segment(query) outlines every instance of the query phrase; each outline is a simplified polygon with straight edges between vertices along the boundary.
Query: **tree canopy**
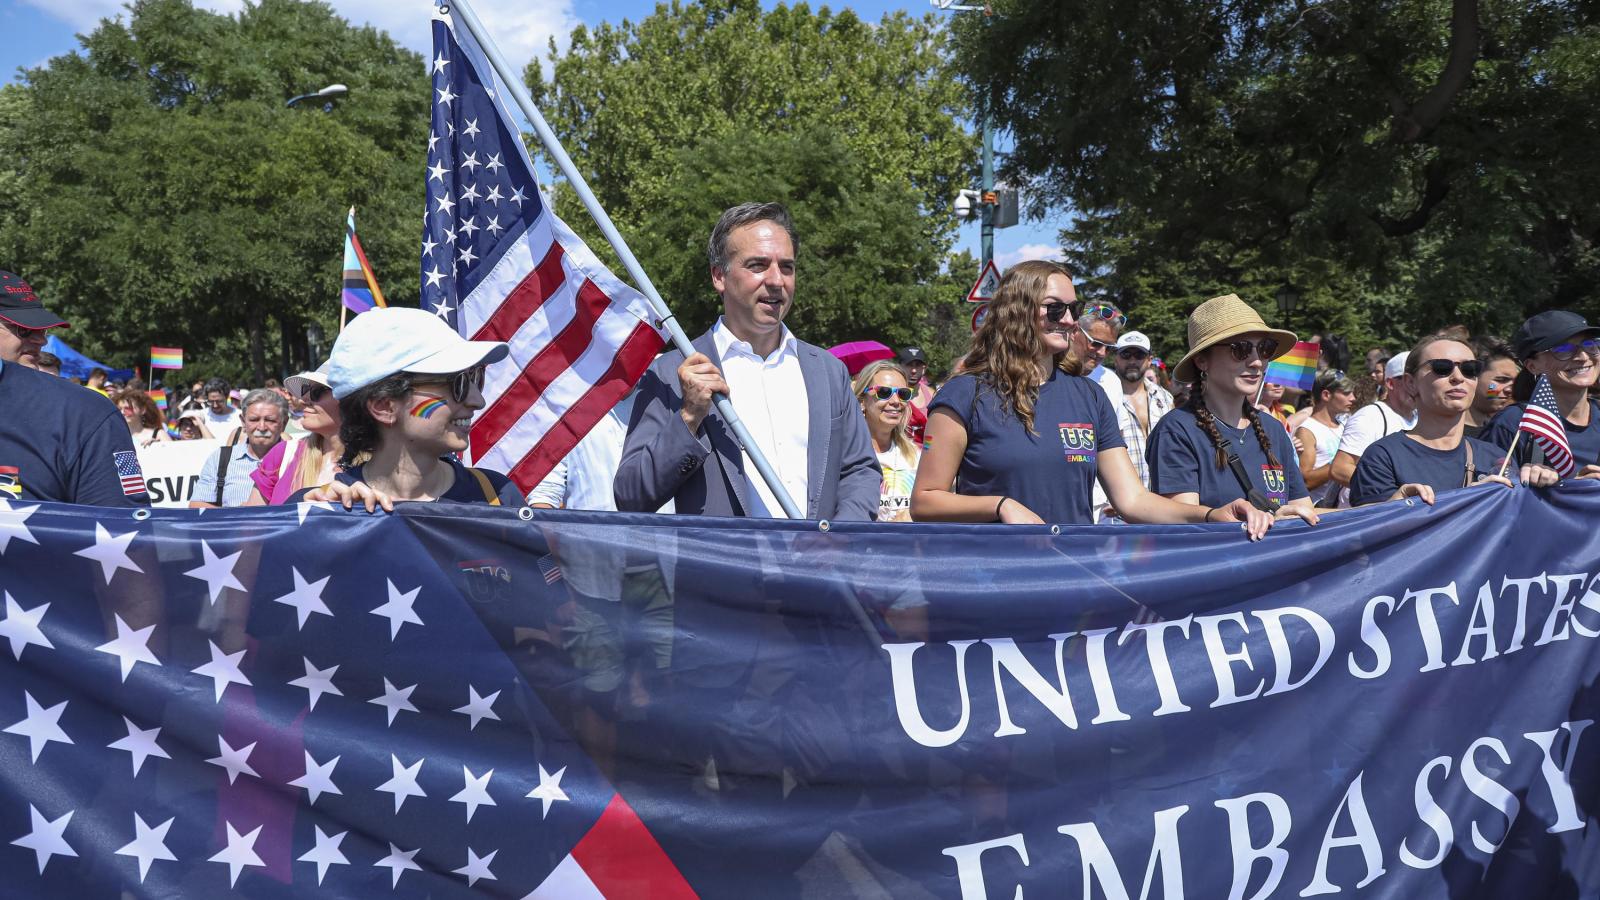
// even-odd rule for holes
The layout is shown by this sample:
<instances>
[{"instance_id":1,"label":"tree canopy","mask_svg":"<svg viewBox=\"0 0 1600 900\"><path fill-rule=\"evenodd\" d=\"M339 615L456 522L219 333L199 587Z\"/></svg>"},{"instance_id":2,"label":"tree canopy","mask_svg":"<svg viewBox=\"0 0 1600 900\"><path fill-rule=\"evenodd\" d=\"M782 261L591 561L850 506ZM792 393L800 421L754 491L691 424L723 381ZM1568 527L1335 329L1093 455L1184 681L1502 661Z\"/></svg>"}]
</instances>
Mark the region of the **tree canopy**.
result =
<instances>
[{"instance_id":1,"label":"tree canopy","mask_svg":"<svg viewBox=\"0 0 1600 900\"><path fill-rule=\"evenodd\" d=\"M33 282L50 305L73 323L65 338L87 354L130 366L154 344L184 346L189 372L263 378L268 354L283 346L298 348L311 321L334 333L339 306L342 231L347 207L355 204L364 246L393 301L416 304L416 247L423 204L422 177L430 92L422 59L372 28L350 26L323 3L263 0L230 17L196 9L186 0L141 0L81 38L82 50L54 58L0 93L0 193L9 202L0 223L0 261ZM286 108L285 100L332 83L348 84L350 98L326 114L316 105Z\"/></svg>"},{"instance_id":2,"label":"tree canopy","mask_svg":"<svg viewBox=\"0 0 1600 900\"><path fill-rule=\"evenodd\" d=\"M956 59L974 95L1016 141L1001 173L1028 188L1036 207L1073 210L1063 243L1087 290L1117 300L1172 350L1182 344L1182 318L1200 299L1235 290L1276 319L1271 297L1287 282L1301 289L1307 302L1293 323L1302 331L1327 330L1394 343L1451 322L1505 334L1531 312L1555 306L1600 314L1600 261L1594 246L1600 231L1600 157L1593 152L1600 130L1594 99L1600 92L1600 8L1581 0L1526 3L1503 0L1231 0L1155 0L1151 2L995 0L992 16L963 15L955 26Z\"/></svg>"},{"instance_id":3,"label":"tree canopy","mask_svg":"<svg viewBox=\"0 0 1600 900\"><path fill-rule=\"evenodd\" d=\"M875 337L895 345L924 341L942 349L942 360L964 350L968 328L960 300L966 285L941 272L956 230L950 206L974 165L976 144L959 119L968 101L947 65L947 35L936 18L893 13L870 25L849 11L811 10L805 3L764 10L758 0L701 0L660 5L647 19L577 29L565 54L550 48L550 76L531 64L525 74L535 100L655 283L691 334L710 325L720 308L710 285L705 243L721 210L747 200L778 200L791 206L802 241L792 325L801 337L823 344ZM559 212L604 255L606 250L569 192L560 195Z\"/></svg>"}]
</instances>

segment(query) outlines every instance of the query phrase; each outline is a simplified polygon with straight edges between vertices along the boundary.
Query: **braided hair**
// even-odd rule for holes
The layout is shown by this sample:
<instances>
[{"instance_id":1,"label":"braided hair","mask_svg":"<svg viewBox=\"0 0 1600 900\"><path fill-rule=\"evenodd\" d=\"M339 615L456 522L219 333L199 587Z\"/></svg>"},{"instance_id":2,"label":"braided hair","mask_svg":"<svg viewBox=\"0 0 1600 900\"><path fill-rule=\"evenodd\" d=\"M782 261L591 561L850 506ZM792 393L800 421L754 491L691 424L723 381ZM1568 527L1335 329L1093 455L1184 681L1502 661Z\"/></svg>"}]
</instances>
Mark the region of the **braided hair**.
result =
<instances>
[{"instance_id":1,"label":"braided hair","mask_svg":"<svg viewBox=\"0 0 1600 900\"><path fill-rule=\"evenodd\" d=\"M1203 386L1197 385L1190 398L1189 409L1195 416L1198 425L1211 441L1214 449L1217 469L1222 469L1227 466L1228 448L1216 425L1215 415L1208 408L1204 399ZM1246 401L1244 405L1244 413L1249 422L1261 448L1271 466L1282 468L1272 449L1271 443L1254 406Z\"/></svg>"}]
</instances>

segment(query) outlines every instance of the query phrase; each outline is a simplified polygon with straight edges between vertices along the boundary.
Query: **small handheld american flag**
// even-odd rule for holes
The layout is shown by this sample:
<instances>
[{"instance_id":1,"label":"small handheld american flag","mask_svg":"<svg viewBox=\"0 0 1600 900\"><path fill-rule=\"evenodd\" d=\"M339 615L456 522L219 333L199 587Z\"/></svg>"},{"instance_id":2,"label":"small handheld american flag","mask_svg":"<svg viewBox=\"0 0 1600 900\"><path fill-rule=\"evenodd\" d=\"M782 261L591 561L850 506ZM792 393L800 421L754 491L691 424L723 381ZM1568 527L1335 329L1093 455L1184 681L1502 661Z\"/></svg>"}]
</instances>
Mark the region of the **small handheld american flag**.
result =
<instances>
[{"instance_id":1,"label":"small handheld american flag","mask_svg":"<svg viewBox=\"0 0 1600 900\"><path fill-rule=\"evenodd\" d=\"M1524 433L1542 450L1550 466L1563 478L1571 476L1575 469L1575 461L1553 390L1546 376L1540 374L1519 425L1519 432Z\"/></svg>"}]
</instances>

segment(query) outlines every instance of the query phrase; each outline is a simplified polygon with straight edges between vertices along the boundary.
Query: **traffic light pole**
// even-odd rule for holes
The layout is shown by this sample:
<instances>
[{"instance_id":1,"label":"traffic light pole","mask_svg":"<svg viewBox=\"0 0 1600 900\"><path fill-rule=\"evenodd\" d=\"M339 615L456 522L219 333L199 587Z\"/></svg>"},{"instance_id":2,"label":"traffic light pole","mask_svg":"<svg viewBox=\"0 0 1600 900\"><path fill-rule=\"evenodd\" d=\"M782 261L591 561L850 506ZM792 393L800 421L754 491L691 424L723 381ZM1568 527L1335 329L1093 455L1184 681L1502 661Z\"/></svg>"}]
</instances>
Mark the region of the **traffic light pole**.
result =
<instances>
[{"instance_id":1,"label":"traffic light pole","mask_svg":"<svg viewBox=\"0 0 1600 900\"><path fill-rule=\"evenodd\" d=\"M990 201L994 196L995 187L993 154L994 150L994 138L991 114L986 105L982 113L982 177L980 210L981 220L981 256L980 273L985 272L994 255L994 240L997 205Z\"/></svg>"}]
</instances>

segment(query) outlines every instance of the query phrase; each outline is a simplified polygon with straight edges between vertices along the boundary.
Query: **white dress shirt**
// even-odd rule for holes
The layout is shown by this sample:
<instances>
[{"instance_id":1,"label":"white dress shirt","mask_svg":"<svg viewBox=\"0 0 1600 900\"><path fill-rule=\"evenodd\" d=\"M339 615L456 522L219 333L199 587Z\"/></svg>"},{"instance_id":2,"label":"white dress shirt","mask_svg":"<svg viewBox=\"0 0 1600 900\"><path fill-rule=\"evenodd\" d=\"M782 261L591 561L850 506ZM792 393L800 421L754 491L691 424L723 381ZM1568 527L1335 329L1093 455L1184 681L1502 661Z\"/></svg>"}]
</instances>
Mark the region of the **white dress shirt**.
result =
<instances>
[{"instance_id":1,"label":"white dress shirt","mask_svg":"<svg viewBox=\"0 0 1600 900\"><path fill-rule=\"evenodd\" d=\"M608 411L574 447L527 495L528 504L542 503L557 508L587 510L616 511L613 481L619 465L636 392L632 392ZM669 513L673 512L673 501L669 499L659 512Z\"/></svg>"},{"instance_id":2,"label":"white dress shirt","mask_svg":"<svg viewBox=\"0 0 1600 900\"><path fill-rule=\"evenodd\" d=\"M750 344L735 337L720 317L712 332L734 409L769 462L803 516L807 513L809 412L808 395L798 355L797 340L785 325L778 349L765 359L754 352ZM742 453L752 516L786 518L786 514L746 453Z\"/></svg>"}]
</instances>

